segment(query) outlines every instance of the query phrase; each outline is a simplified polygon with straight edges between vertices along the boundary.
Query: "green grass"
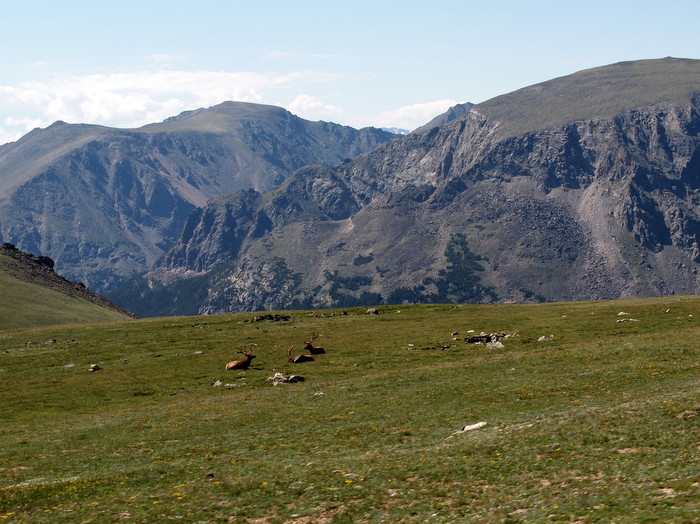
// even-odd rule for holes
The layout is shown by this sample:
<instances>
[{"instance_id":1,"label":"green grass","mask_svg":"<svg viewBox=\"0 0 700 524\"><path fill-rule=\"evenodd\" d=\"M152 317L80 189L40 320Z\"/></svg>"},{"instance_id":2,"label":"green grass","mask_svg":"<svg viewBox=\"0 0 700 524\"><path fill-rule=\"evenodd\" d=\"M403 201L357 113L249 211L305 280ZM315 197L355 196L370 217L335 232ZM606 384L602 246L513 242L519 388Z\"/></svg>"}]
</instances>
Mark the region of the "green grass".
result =
<instances>
[{"instance_id":1,"label":"green grass","mask_svg":"<svg viewBox=\"0 0 700 524\"><path fill-rule=\"evenodd\" d=\"M677 297L631 301L524 305L386 307L380 316L365 316L362 309L350 309L347 314L292 312L292 322L247 322L254 314L137 320L117 323L72 325L0 332L0 522L170 522L526 522L687 522L697 518L700 509L698 349L700 297ZM322 333L315 343L328 349L313 362L294 366L286 362L286 348L295 343L298 350L312 332ZM451 340L455 331L462 340L470 330L521 334L503 341L506 348L492 349ZM248 371L225 372L224 366L244 344L254 344L256 358ZM306 382L274 386L266 379L278 371L302 374ZM483 421L486 427L455 435L461 427ZM538 342L537 338L553 333L552 341ZM87 372L93 362L103 369ZM449 350L423 349L451 345Z\"/></svg>"},{"instance_id":2,"label":"green grass","mask_svg":"<svg viewBox=\"0 0 700 524\"><path fill-rule=\"evenodd\" d=\"M110 321L125 319L126 315L117 311L105 308L80 298L72 297L60 292L41 285L27 282L18 279L0 268L0 330L69 323Z\"/></svg>"},{"instance_id":3,"label":"green grass","mask_svg":"<svg viewBox=\"0 0 700 524\"><path fill-rule=\"evenodd\" d=\"M602 118L611 118L622 112L661 103L688 103L690 97L700 91L700 60L665 58L661 59L625 62L586 70L531 86L494 98L476 106L475 109L492 119L500 122L499 132L504 136L513 136L552 127L562 126L575 121Z\"/></svg>"}]
</instances>

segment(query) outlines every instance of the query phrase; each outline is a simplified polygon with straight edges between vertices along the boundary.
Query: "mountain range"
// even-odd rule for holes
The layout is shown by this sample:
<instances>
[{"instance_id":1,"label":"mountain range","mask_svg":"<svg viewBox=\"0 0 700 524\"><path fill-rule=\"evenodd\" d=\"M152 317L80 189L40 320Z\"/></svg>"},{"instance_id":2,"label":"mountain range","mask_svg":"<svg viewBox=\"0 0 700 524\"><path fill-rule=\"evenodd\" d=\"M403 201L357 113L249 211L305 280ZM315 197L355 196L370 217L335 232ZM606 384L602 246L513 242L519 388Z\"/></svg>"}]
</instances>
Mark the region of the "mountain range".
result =
<instances>
[{"instance_id":1,"label":"mountain range","mask_svg":"<svg viewBox=\"0 0 700 524\"><path fill-rule=\"evenodd\" d=\"M186 112L163 122L136 129L114 129L100 126L57 122L45 129L36 129L16 142L0 146L0 240L11 243L28 252L45 254L55 260L57 271L100 292L108 291L136 273L147 271L172 244L191 213L217 194L251 188L262 191L276 187L297 169L308 164L337 164L394 137L391 133L372 128L359 130L331 123L306 121L279 107L254 104L227 102L210 108Z\"/></svg>"},{"instance_id":2,"label":"mountain range","mask_svg":"<svg viewBox=\"0 0 700 524\"><path fill-rule=\"evenodd\" d=\"M23 241L22 248L61 257L74 274L88 276L121 305L142 315L197 314L266 309L337 307L412 302L508 302L596 299L700 292L700 220L700 60L669 58L620 63L591 69L524 88L479 104L462 104L404 137L373 129L356 131L315 122L346 137L346 151L307 162L297 156L300 130L312 125L267 106L267 113L283 114L293 144L273 140L258 106L227 103L136 130L118 130L61 124L31 133L13 145L0 147L0 206L0 231L5 241ZM226 110L245 107L254 116L238 127L248 129L246 147L220 138L235 120ZM119 225L97 246L94 231L81 237L81 228L107 222ZM74 196L86 186L84 201ZM124 281L141 270L147 273Z\"/></svg>"}]
</instances>

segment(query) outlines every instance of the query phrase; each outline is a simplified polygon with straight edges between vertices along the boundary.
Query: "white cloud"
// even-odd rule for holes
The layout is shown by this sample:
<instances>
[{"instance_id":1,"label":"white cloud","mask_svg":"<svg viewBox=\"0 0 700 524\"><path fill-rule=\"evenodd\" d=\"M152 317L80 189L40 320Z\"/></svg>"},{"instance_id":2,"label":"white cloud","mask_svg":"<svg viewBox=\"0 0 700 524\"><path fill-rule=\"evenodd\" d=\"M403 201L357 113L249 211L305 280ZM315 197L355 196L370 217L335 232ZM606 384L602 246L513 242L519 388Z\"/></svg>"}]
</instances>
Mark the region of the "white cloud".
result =
<instances>
[{"instance_id":1,"label":"white cloud","mask_svg":"<svg viewBox=\"0 0 700 524\"><path fill-rule=\"evenodd\" d=\"M459 103L456 100L445 99L430 102L413 104L393 110L382 112L374 119L374 124L366 124L384 127L394 127L412 130L428 122L436 116L446 111L451 107Z\"/></svg>"},{"instance_id":2,"label":"white cloud","mask_svg":"<svg viewBox=\"0 0 700 524\"><path fill-rule=\"evenodd\" d=\"M265 74L249 72L205 71L177 71L165 70L63 77L48 81L29 81L11 85L0 85L0 122L5 123L0 129L0 143L16 139L35 127L43 127L59 120L75 123L88 123L119 127L135 127L162 120L185 110L211 106L229 100L261 103L272 92L332 80L337 76L310 71L303 71L284 74ZM305 105L308 111L326 115L338 109L326 104L298 101L299 108Z\"/></svg>"},{"instance_id":3,"label":"white cloud","mask_svg":"<svg viewBox=\"0 0 700 524\"><path fill-rule=\"evenodd\" d=\"M318 120L342 114L342 109L332 105L324 103L311 95L301 94L296 97L291 103L286 106L286 109L298 116L310 120Z\"/></svg>"},{"instance_id":4,"label":"white cloud","mask_svg":"<svg viewBox=\"0 0 700 524\"><path fill-rule=\"evenodd\" d=\"M49 81L29 81L8 85L0 85L0 144L17 139L37 127L45 127L58 120L74 123L86 123L117 127L130 128L164 120L183 111L212 106L228 100L268 103L275 99L293 100L284 106L293 113L310 120L328 120L355 126L397 127L413 130L457 103L453 100L441 100L410 105L364 117L352 117L346 108L331 104L312 94L315 86L338 79L341 75L311 71L300 71L281 74L246 72L161 70L59 77Z\"/></svg>"}]
</instances>

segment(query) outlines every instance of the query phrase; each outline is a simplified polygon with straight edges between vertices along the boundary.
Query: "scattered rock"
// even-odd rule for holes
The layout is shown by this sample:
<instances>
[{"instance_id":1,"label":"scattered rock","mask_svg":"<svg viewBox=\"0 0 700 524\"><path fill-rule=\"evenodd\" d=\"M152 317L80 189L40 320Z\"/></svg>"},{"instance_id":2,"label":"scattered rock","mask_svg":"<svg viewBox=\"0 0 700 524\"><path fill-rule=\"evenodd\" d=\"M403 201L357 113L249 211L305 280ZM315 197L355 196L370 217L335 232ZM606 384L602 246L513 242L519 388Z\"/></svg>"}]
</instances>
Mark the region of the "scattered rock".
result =
<instances>
[{"instance_id":1,"label":"scattered rock","mask_svg":"<svg viewBox=\"0 0 700 524\"><path fill-rule=\"evenodd\" d=\"M471 431L485 427L488 423L487 422L482 422L484 421L473 424L464 426L459 430L454 434L460 434L462 433Z\"/></svg>"},{"instance_id":2,"label":"scattered rock","mask_svg":"<svg viewBox=\"0 0 700 524\"><path fill-rule=\"evenodd\" d=\"M485 344L491 341L491 335L481 332L481 334L479 335L474 335L466 339L466 343L471 344Z\"/></svg>"},{"instance_id":3,"label":"scattered rock","mask_svg":"<svg viewBox=\"0 0 700 524\"><path fill-rule=\"evenodd\" d=\"M538 342L548 341L554 339L554 335L552 334L548 335L541 336L538 338Z\"/></svg>"},{"instance_id":4,"label":"scattered rock","mask_svg":"<svg viewBox=\"0 0 700 524\"><path fill-rule=\"evenodd\" d=\"M378 315L380 314L380 310L376 308L368 308L366 312L367 315Z\"/></svg>"},{"instance_id":5,"label":"scattered rock","mask_svg":"<svg viewBox=\"0 0 700 524\"><path fill-rule=\"evenodd\" d=\"M622 318L624 319L620 319L616 320L616 323L631 322L638 322L638 319L628 318Z\"/></svg>"},{"instance_id":6,"label":"scattered rock","mask_svg":"<svg viewBox=\"0 0 700 524\"><path fill-rule=\"evenodd\" d=\"M89 367L89 372L94 372L102 369L99 365L95 364L91 364Z\"/></svg>"},{"instance_id":7,"label":"scattered rock","mask_svg":"<svg viewBox=\"0 0 700 524\"><path fill-rule=\"evenodd\" d=\"M273 385L277 385L287 383L296 383L305 381L305 377L297 375L293 375L286 377L280 372L276 372L273 377L268 377L267 381L272 381Z\"/></svg>"},{"instance_id":8,"label":"scattered rock","mask_svg":"<svg viewBox=\"0 0 700 524\"><path fill-rule=\"evenodd\" d=\"M479 335L473 335L467 338L465 342L469 344L486 344L488 347L488 344L494 344L493 348L500 348L505 346L501 345L496 345L502 340L510 338L519 336L519 333L508 334L506 333L492 333L488 334L482 331ZM473 332L471 329L469 332Z\"/></svg>"},{"instance_id":9,"label":"scattered rock","mask_svg":"<svg viewBox=\"0 0 700 524\"><path fill-rule=\"evenodd\" d=\"M262 315L258 315L253 317L252 321L255 322L268 321L268 322L291 321L291 316L287 315L277 314L264 314Z\"/></svg>"},{"instance_id":10,"label":"scattered rock","mask_svg":"<svg viewBox=\"0 0 700 524\"><path fill-rule=\"evenodd\" d=\"M616 315L619 316L629 316L630 314L629 312L621 311Z\"/></svg>"},{"instance_id":11,"label":"scattered rock","mask_svg":"<svg viewBox=\"0 0 700 524\"><path fill-rule=\"evenodd\" d=\"M675 417L682 420L686 420L694 418L698 416L698 412L700 412L700 408L697 408L693 410L686 410L682 412L675 415Z\"/></svg>"},{"instance_id":12,"label":"scattered rock","mask_svg":"<svg viewBox=\"0 0 700 524\"><path fill-rule=\"evenodd\" d=\"M408 350L413 350L434 351L436 350L445 351L450 349L455 346L442 344L429 346L417 347L413 344L408 344L406 348Z\"/></svg>"}]
</instances>

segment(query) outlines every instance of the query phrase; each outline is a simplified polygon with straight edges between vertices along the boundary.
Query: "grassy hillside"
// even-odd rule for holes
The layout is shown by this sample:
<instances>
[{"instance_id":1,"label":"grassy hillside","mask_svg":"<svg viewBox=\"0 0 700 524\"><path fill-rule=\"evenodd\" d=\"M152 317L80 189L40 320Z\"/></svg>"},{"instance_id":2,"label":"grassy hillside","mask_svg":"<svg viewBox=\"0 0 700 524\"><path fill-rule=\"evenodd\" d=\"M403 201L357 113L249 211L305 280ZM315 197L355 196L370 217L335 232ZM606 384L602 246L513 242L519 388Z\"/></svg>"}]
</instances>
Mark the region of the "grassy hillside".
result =
<instances>
[{"instance_id":1,"label":"grassy hillside","mask_svg":"<svg viewBox=\"0 0 700 524\"><path fill-rule=\"evenodd\" d=\"M688 522L700 513L698 347L700 298L683 297L633 301L536 305L390 307L377 316L350 309L347 314L292 312L290 321L253 321L253 314L211 317L169 318L0 332L0 522L149 522L177 520L188 522L463 522L467 521ZM295 355L313 331L322 334L315 342L328 350L311 363L287 364L286 349L296 343ZM520 334L503 340L503 349L465 343L469 330ZM224 371L224 366L245 345L258 355L248 371ZM267 379L277 371L305 376L304 382L274 386ZM89 373L91 363L102 367Z\"/></svg>"},{"instance_id":2,"label":"grassy hillside","mask_svg":"<svg viewBox=\"0 0 700 524\"><path fill-rule=\"evenodd\" d=\"M47 270L28 260L27 254L20 253L20 259L11 256L5 248L0 247L0 330L16 329L58 324L124 320L129 317L123 312L94 303L78 296L72 296L59 289L61 285L66 288L71 288L70 282L66 281L51 271ZM90 291L77 289L87 296Z\"/></svg>"},{"instance_id":3,"label":"grassy hillside","mask_svg":"<svg viewBox=\"0 0 700 524\"><path fill-rule=\"evenodd\" d=\"M625 62L586 70L531 86L494 98L476 106L475 109L492 119L500 122L500 131L505 137L567 124L573 121L613 117L621 112L662 102L667 103L685 102L691 96L700 92L700 60L666 58L662 59Z\"/></svg>"}]
</instances>

